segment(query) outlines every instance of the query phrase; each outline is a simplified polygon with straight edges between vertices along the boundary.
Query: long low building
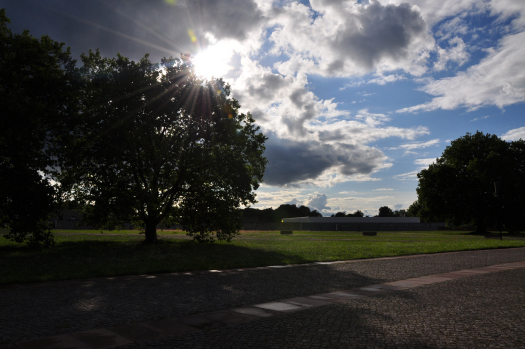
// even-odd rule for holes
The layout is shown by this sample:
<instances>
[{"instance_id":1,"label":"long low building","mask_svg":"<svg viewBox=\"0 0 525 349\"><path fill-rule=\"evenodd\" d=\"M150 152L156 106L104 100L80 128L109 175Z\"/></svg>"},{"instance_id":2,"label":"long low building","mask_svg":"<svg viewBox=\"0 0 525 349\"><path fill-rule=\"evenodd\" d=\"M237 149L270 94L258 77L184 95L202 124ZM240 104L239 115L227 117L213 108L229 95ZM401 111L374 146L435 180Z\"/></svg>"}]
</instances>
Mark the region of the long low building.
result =
<instances>
[{"instance_id":1,"label":"long low building","mask_svg":"<svg viewBox=\"0 0 525 349\"><path fill-rule=\"evenodd\" d=\"M294 218L285 218L281 221L284 223L420 223L419 217L298 217Z\"/></svg>"},{"instance_id":2,"label":"long low building","mask_svg":"<svg viewBox=\"0 0 525 349\"><path fill-rule=\"evenodd\" d=\"M297 217L293 218L283 218L281 225L283 230L329 231L419 231L438 230L438 227L445 227L445 222L420 222L419 217Z\"/></svg>"}]
</instances>

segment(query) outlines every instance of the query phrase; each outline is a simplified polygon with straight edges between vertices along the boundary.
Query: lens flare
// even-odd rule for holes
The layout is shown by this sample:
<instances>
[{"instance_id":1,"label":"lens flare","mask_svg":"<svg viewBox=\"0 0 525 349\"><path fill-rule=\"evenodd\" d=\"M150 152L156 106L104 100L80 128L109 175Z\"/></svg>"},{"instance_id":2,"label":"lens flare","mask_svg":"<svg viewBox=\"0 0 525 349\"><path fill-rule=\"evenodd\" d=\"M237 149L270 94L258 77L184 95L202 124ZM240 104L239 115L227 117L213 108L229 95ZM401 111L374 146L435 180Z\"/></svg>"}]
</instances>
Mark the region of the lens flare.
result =
<instances>
[{"instance_id":1,"label":"lens flare","mask_svg":"<svg viewBox=\"0 0 525 349\"><path fill-rule=\"evenodd\" d=\"M192 43L196 43L197 42L197 38L193 30L192 29L188 29L188 34L192 42Z\"/></svg>"}]
</instances>

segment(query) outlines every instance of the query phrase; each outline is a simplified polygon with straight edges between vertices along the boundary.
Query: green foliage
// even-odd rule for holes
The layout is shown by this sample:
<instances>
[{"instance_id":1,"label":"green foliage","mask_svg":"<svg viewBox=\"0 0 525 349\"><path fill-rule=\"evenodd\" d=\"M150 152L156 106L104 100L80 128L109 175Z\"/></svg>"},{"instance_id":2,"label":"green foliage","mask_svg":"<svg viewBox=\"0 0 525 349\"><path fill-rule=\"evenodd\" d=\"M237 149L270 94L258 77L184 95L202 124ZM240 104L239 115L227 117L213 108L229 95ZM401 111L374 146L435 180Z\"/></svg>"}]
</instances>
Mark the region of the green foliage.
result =
<instances>
[{"instance_id":1,"label":"green foliage","mask_svg":"<svg viewBox=\"0 0 525 349\"><path fill-rule=\"evenodd\" d=\"M229 241L240 229L240 217L235 210L240 206L256 202L254 191L262 180L266 161L263 156L265 137L259 131L250 115L237 112L240 107L237 101L229 97L229 86L220 79L205 81L195 75L190 62L184 59L164 58L159 65L150 62L147 55L137 63L119 55L115 58L102 58L99 51L81 55L83 65L79 70L82 110L81 122L75 125L74 132L78 141L70 147L69 160L59 181L70 190L75 203L83 208L84 223L98 227L116 228L125 221L141 221L145 229L146 243L157 242L156 226L162 221L182 224L187 232L201 242L213 242L212 232L216 232L217 239Z\"/></svg>"},{"instance_id":2,"label":"green foliage","mask_svg":"<svg viewBox=\"0 0 525 349\"><path fill-rule=\"evenodd\" d=\"M51 179L63 159L60 144L64 134L65 121L75 108L75 90L71 88L71 75L75 62L71 57L69 48L64 50L64 44L56 42L46 36L36 39L26 31L21 34L13 34L6 25L10 22L5 14L5 10L0 9L0 109L2 114L0 121L0 227L9 229L5 237L17 242L27 242L31 245L49 246L53 244L53 237L49 229L49 220L57 215L60 205L60 191Z\"/></svg>"},{"instance_id":3,"label":"green foliage","mask_svg":"<svg viewBox=\"0 0 525 349\"><path fill-rule=\"evenodd\" d=\"M515 231L524 230L523 213L525 206L525 150L523 141L507 142L493 135L476 132L454 140L445 150L440 158L427 169L423 170L418 174L419 184L417 189L418 195L418 203L412 211L417 210L422 217L427 220L445 220L453 226L466 225L475 225L479 231L484 231L487 226L495 226L498 221L502 222L508 230ZM494 194L494 183L497 181L501 182L502 192L497 198Z\"/></svg>"}]
</instances>

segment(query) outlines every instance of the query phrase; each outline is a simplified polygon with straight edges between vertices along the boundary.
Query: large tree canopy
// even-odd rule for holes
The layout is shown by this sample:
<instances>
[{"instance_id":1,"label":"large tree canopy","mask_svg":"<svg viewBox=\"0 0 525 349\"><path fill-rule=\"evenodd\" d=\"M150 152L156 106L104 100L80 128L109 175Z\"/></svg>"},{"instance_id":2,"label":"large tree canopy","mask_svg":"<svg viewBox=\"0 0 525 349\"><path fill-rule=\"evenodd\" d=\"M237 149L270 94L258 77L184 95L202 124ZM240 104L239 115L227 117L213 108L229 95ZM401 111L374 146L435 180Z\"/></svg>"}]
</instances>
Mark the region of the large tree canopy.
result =
<instances>
[{"instance_id":1,"label":"large tree canopy","mask_svg":"<svg viewBox=\"0 0 525 349\"><path fill-rule=\"evenodd\" d=\"M513 142L507 142L493 135L476 132L454 140L445 150L440 158L427 169L423 170L418 174L419 184L417 190L418 196L417 209L424 220L445 220L453 225L471 224L476 226L478 231L484 231L487 226L495 226L499 221L510 231L517 231L524 230L523 213L525 209L525 142L521 140ZM494 186L495 182L501 182L501 193L496 197Z\"/></svg>"},{"instance_id":2,"label":"large tree canopy","mask_svg":"<svg viewBox=\"0 0 525 349\"><path fill-rule=\"evenodd\" d=\"M13 34L7 27L8 20L3 9L0 9L0 205L0 227L9 229L6 237L18 242L26 241L31 245L51 245L53 241L48 221L59 213L59 198L58 189L50 179L53 171L59 166L62 159L57 142L64 134L63 130L64 122L75 107L75 89L71 89L71 76L68 72L73 72L75 61L71 59L69 49L63 50L64 44L53 41L47 35L38 40L25 31L21 34Z\"/></svg>"},{"instance_id":3,"label":"large tree canopy","mask_svg":"<svg viewBox=\"0 0 525 349\"><path fill-rule=\"evenodd\" d=\"M218 239L230 240L240 227L240 206L256 202L254 191L262 180L266 161L263 156L265 136L258 132L250 115L240 113L238 101L229 97L229 86L220 79L205 81L195 75L190 60L169 58L158 64L151 63L147 55L137 63L119 55L115 58L103 58L97 50L81 57L83 65L79 71L82 95L81 123L76 124L73 132L78 142L70 147L70 162L64 167L60 182L71 190L73 200L83 208L86 223L96 226L113 228L126 221L139 222L145 226L146 243L156 242L156 226L163 220L178 222L199 241L214 241L211 232L215 232Z\"/></svg>"}]
</instances>

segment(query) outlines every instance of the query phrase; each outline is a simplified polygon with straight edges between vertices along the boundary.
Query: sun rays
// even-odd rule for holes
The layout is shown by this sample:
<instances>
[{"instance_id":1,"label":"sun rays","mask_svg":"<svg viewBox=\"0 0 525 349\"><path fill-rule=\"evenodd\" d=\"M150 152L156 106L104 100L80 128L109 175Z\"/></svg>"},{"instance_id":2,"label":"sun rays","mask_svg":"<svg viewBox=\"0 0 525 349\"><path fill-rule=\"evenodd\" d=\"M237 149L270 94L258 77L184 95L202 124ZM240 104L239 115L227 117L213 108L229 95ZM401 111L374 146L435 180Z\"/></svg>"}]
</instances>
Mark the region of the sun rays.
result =
<instances>
[{"instance_id":1,"label":"sun rays","mask_svg":"<svg viewBox=\"0 0 525 349\"><path fill-rule=\"evenodd\" d=\"M192 61L197 75L210 80L213 77L222 77L229 72L232 68L229 63L233 53L233 49L223 42L218 43L210 46L196 54Z\"/></svg>"}]
</instances>

